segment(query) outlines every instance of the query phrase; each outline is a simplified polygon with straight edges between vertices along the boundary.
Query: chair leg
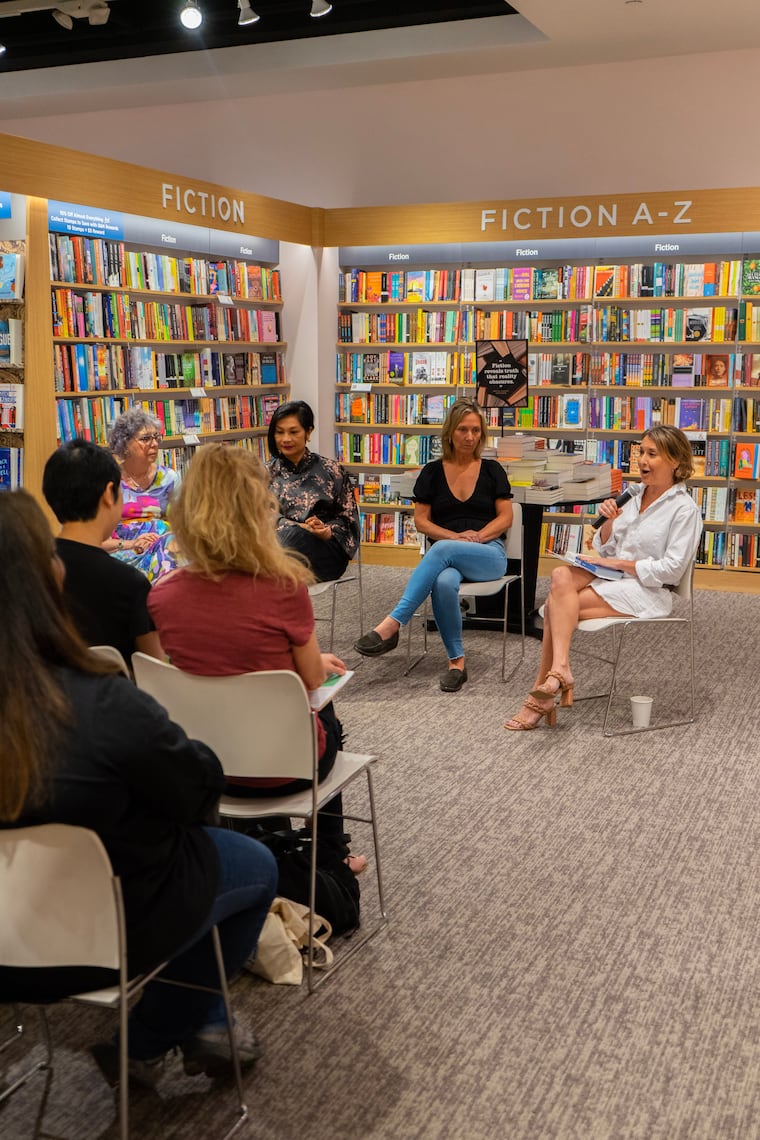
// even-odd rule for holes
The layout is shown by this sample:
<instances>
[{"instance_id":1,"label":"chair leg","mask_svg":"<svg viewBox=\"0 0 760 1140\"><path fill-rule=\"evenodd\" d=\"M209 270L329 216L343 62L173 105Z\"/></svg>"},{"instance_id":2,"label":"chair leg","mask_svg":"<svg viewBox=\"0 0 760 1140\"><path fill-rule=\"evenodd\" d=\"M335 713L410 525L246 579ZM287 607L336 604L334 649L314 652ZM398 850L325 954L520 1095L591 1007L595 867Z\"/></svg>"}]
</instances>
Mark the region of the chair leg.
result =
<instances>
[{"instance_id":1,"label":"chair leg","mask_svg":"<svg viewBox=\"0 0 760 1140\"><path fill-rule=\"evenodd\" d=\"M223 999L235 1082L239 1107L239 1117L225 1135L224 1140L228 1140L242 1125L248 1117L248 1108L245 1102L237 1042L235 1037L234 1020L232 1012L228 986L221 944L217 927L213 926L211 932L219 979L220 989Z\"/></svg>"},{"instance_id":2,"label":"chair leg","mask_svg":"<svg viewBox=\"0 0 760 1140\"><path fill-rule=\"evenodd\" d=\"M331 606L330 629L330 635L328 652L332 653L333 651L335 629L336 609L337 583L334 583L331 591L332 597Z\"/></svg>"},{"instance_id":3,"label":"chair leg","mask_svg":"<svg viewBox=\"0 0 760 1140\"><path fill-rule=\"evenodd\" d=\"M629 623L623 624L614 663L612 680L602 730L605 737L619 736L652 731L682 726L694 723L695 719L695 692L693 624L693 620L689 623L690 627L691 700L690 716L684 719L650 725L645 728L627 728L615 730L608 730L608 723L616 684L618 664L622 656L623 643L629 627Z\"/></svg>"},{"instance_id":4,"label":"chair leg","mask_svg":"<svg viewBox=\"0 0 760 1140\"><path fill-rule=\"evenodd\" d=\"M52 1047L52 1040L45 1010L42 1006L38 1006L37 1010L46 1050L46 1056L27 1069L11 1084L0 1093L0 1105L7 1099L19 1088L38 1072L51 1070L53 1058ZM14 1005L14 1016L17 1021L16 1032L0 1046L0 1052L20 1039L24 1033L24 1029L19 1006Z\"/></svg>"},{"instance_id":5,"label":"chair leg","mask_svg":"<svg viewBox=\"0 0 760 1140\"><path fill-rule=\"evenodd\" d=\"M427 621L427 602L426 600L421 614L418 612L412 615L407 626L407 663L403 675L408 676L412 671L426 656L428 652ZM423 633L423 649L421 654L413 661L411 659L411 640L413 623L415 618L421 616Z\"/></svg>"}]
</instances>

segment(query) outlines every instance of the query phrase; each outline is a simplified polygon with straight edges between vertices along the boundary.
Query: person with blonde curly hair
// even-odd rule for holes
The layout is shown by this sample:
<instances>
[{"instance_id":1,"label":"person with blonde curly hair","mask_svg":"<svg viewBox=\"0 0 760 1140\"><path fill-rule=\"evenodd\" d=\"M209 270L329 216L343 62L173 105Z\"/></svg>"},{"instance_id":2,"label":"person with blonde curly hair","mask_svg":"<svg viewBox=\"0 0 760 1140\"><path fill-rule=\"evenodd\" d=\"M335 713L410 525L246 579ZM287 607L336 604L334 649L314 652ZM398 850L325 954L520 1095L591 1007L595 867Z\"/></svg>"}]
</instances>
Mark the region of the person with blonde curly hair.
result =
<instances>
[{"instance_id":1,"label":"person with blonde curly hair","mask_svg":"<svg viewBox=\"0 0 760 1140\"><path fill-rule=\"evenodd\" d=\"M194 456L172 508L172 524L184 565L153 586L148 607L172 664L189 673L211 677L269 670L293 670L309 690L318 688L330 673L345 673L345 665L336 655L320 653L307 585L314 579L302 556L279 545L275 532L278 508L265 467L249 452L236 447L213 444L202 446ZM319 779L323 779L332 768L342 741L342 728L331 703L318 713ZM270 795L301 788L303 781L228 778L230 795ZM325 837L336 827L342 832L342 821L327 816L319 829ZM354 856L352 869L363 869L363 857ZM330 809L341 814L337 796Z\"/></svg>"}]
</instances>

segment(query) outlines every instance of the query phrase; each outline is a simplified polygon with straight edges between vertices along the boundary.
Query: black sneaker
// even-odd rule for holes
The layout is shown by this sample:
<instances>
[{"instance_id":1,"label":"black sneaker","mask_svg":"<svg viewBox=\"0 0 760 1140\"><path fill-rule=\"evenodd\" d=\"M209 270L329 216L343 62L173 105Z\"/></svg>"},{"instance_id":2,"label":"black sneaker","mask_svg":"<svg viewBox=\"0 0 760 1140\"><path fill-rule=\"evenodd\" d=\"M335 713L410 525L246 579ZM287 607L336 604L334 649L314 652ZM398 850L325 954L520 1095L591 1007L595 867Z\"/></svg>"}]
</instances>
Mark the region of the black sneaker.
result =
<instances>
[{"instance_id":1,"label":"black sneaker","mask_svg":"<svg viewBox=\"0 0 760 1140\"><path fill-rule=\"evenodd\" d=\"M192 1076L202 1074L209 1076L218 1076L232 1071L232 1060L227 1029L224 1027L217 1030L205 1030L195 1035L182 1045L183 1065L186 1074ZM240 1065L243 1070L255 1063L262 1055L261 1045L254 1036L242 1033L236 1027L235 1031Z\"/></svg>"},{"instance_id":2,"label":"black sneaker","mask_svg":"<svg viewBox=\"0 0 760 1140\"><path fill-rule=\"evenodd\" d=\"M128 1059L128 1083L153 1090L165 1071L165 1054L150 1060ZM119 1059L119 1050L117 1045L111 1042L96 1044L89 1050L110 1088L117 1088L120 1082Z\"/></svg>"}]
</instances>

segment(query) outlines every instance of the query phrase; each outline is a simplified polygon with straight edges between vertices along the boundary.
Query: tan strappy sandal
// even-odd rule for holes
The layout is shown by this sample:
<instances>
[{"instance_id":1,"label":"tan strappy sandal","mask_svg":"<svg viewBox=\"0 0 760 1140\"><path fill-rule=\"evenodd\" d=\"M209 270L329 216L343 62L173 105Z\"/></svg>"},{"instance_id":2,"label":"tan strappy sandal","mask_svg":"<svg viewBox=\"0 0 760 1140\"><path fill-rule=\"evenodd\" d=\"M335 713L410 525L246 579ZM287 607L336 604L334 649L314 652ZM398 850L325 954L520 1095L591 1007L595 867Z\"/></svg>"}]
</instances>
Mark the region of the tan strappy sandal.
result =
<instances>
[{"instance_id":1,"label":"tan strappy sandal","mask_svg":"<svg viewBox=\"0 0 760 1140\"><path fill-rule=\"evenodd\" d=\"M550 678L556 678L559 686L557 690L549 690L538 687L530 692L530 696L538 701L560 694L559 706L568 708L573 706L574 681L568 682L562 674L555 670L552 670L547 673L544 683Z\"/></svg>"},{"instance_id":2,"label":"tan strappy sandal","mask_svg":"<svg viewBox=\"0 0 760 1140\"><path fill-rule=\"evenodd\" d=\"M530 723L522 719L518 713L502 726L509 731L528 731L538 728L542 718L546 718L547 727L556 727L556 706L553 702L549 709L532 698L532 694L525 699L523 707L540 714L536 722Z\"/></svg>"}]
</instances>

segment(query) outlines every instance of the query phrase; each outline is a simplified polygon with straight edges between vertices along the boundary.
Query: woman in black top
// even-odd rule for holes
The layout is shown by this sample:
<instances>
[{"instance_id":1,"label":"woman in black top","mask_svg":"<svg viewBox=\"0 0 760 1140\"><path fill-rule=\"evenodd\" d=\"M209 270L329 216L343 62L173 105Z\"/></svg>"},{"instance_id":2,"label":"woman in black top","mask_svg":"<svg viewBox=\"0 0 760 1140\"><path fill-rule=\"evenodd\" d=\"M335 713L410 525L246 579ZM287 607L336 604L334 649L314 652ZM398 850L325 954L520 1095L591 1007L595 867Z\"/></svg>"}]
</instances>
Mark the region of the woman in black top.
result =
<instances>
[{"instance_id":1,"label":"woman in black top","mask_svg":"<svg viewBox=\"0 0 760 1140\"><path fill-rule=\"evenodd\" d=\"M162 976L204 985L218 985L210 929L218 924L227 971L235 974L253 952L276 887L277 867L268 850L245 835L204 825L226 784L221 766L211 749L185 735L158 703L88 651L71 622L61 593L64 571L43 514L30 495L21 491L0 496L0 595L7 601L0 633L0 827L21 827L54 822L89 828L100 836L123 889L130 977L171 959ZM130 1015L129 1037L130 1077L150 1086L160 1077L165 1052L176 1046L182 1048L186 1073L213 1072L230 1061L223 1005L217 995L152 982ZM0 960L0 1001L51 1001L70 994L114 984L113 972L71 966L53 969L7 967ZM260 1051L255 1039L239 1034L242 1062L253 1062ZM117 1069L112 1047L101 1046L96 1057L108 1076Z\"/></svg>"},{"instance_id":2,"label":"woman in black top","mask_svg":"<svg viewBox=\"0 0 760 1140\"><path fill-rule=\"evenodd\" d=\"M507 568L503 537L512 523L511 490L504 470L495 460L481 459L487 428L482 412L474 401L459 399L452 405L441 431L443 458L425 465L414 487L415 510L414 519L417 530L431 542L417 569L413 573L399 603L375 629L354 642L356 650L366 656L378 656L397 647L400 627L408 622L429 594L432 599L434 616L449 659L448 668L439 678L442 691L458 691L467 679L461 633L462 622L457 589L462 581L488 581L502 576Z\"/></svg>"}]
</instances>

